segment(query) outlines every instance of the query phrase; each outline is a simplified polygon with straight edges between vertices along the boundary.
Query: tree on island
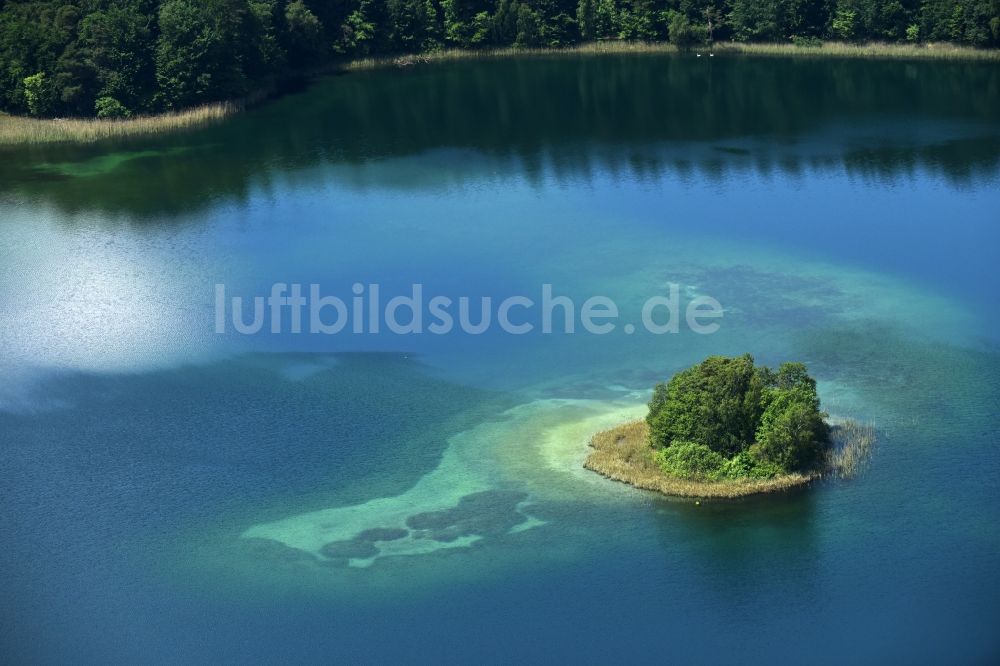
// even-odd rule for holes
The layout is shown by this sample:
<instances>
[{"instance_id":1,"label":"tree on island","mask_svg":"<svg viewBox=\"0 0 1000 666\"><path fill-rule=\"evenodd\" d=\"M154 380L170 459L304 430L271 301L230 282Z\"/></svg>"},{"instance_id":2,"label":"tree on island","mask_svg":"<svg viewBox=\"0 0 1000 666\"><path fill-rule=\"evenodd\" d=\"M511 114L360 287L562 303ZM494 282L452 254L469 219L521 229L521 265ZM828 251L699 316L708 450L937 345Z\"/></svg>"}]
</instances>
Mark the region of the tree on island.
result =
<instances>
[{"instance_id":1,"label":"tree on island","mask_svg":"<svg viewBox=\"0 0 1000 666\"><path fill-rule=\"evenodd\" d=\"M776 372L764 366L756 366L750 354L739 357L712 356L655 387L646 420L656 459L665 473L676 477L709 481L744 478L767 478L795 472L808 472L820 466L830 441L830 430L824 419L827 415L821 411L815 381L802 363L783 363Z\"/></svg>"}]
</instances>

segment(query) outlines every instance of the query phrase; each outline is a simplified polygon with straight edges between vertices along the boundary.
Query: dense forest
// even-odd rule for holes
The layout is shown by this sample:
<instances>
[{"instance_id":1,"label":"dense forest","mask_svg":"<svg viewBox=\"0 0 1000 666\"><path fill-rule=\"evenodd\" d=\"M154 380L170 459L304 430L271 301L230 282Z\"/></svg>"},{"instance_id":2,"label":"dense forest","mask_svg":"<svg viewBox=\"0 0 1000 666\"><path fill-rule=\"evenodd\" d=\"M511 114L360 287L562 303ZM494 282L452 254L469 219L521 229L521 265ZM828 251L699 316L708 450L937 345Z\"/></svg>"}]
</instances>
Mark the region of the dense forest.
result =
<instances>
[{"instance_id":1,"label":"dense forest","mask_svg":"<svg viewBox=\"0 0 1000 666\"><path fill-rule=\"evenodd\" d=\"M562 47L585 41L615 39L671 42L684 46L710 41L815 42L826 38L847 41L949 41L980 47L1000 45L1000 0L34 0L22 1L0 0L0 110L43 117L62 116L124 117L246 96L294 73L340 58L429 51L445 47L484 48L505 46Z\"/></svg>"}]
</instances>

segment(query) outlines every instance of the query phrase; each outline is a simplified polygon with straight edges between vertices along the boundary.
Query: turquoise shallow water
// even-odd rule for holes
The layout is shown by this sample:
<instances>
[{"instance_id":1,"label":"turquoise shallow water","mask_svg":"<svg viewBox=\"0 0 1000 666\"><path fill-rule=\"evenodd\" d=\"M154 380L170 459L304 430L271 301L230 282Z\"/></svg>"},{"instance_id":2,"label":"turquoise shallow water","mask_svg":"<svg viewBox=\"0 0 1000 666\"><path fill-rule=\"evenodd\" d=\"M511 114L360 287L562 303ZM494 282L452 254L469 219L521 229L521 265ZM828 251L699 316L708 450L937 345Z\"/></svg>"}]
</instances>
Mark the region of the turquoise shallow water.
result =
<instances>
[{"instance_id":1,"label":"turquoise shallow water","mask_svg":"<svg viewBox=\"0 0 1000 666\"><path fill-rule=\"evenodd\" d=\"M997 194L1000 135L997 72L980 64L716 59L708 66L683 58L558 58L458 64L337 77L205 132L135 145L17 151L0 165L0 372L0 573L5 591L0 640L9 661L440 661L663 660L984 662L997 659L1000 544L995 417L1000 401ZM798 358L811 364L827 411L875 423L881 440L868 472L851 482L826 482L800 493L729 503L672 502L607 482L579 468L590 432L639 413L653 383L709 354L749 352L767 364ZM643 301L677 283L685 297L713 295L726 309L718 333L571 335L319 335L214 333L214 284L242 296L266 294L273 282L315 283L346 298L353 282L379 283L387 299L420 281L428 294L538 298L543 283L579 300L598 293L614 298L625 322L636 322ZM356 534L375 528L407 529L405 538L357 543ZM356 556L322 557L324 544L347 540Z\"/></svg>"}]
</instances>

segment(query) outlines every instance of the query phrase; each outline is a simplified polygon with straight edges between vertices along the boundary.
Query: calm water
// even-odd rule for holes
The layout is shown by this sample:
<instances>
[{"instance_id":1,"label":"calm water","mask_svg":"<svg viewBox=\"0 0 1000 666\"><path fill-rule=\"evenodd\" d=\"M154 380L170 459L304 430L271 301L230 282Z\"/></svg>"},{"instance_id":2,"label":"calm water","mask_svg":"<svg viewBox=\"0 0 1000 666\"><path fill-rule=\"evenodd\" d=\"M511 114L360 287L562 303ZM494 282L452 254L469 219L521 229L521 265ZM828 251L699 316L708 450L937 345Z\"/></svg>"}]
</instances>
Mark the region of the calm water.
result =
<instances>
[{"instance_id":1,"label":"calm water","mask_svg":"<svg viewBox=\"0 0 1000 666\"><path fill-rule=\"evenodd\" d=\"M745 661L976 663L1000 659L1000 459L996 431L1000 394L1000 70L986 64L699 58L689 57L560 58L452 64L337 76L204 132L125 145L7 151L0 161L0 430L0 644L5 662L525 661ZM640 413L652 383L706 355L749 352L765 363L804 359L815 372L827 411L875 423L881 442L868 472L854 481L825 483L801 493L725 504L672 502L604 481L578 467L590 432ZM427 295L540 298L542 283L578 300L607 294L635 324L643 301L679 283L684 299L710 294L726 309L715 335L589 334L465 335L215 333L214 284L240 296L266 295L274 282L317 284L346 299L354 282L379 283L386 299L422 282ZM466 520L473 538L380 541L374 557L323 561L314 552L365 529L400 526L416 514Z\"/></svg>"}]
</instances>

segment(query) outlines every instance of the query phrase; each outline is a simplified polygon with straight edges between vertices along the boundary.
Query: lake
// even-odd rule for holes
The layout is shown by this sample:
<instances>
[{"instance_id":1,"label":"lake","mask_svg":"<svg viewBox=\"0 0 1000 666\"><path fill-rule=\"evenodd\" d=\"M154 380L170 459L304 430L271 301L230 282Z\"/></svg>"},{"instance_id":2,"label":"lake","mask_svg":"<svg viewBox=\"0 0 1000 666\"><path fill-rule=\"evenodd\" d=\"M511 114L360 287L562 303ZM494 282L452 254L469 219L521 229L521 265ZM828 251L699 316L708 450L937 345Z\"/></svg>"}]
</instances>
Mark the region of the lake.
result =
<instances>
[{"instance_id":1,"label":"lake","mask_svg":"<svg viewBox=\"0 0 1000 666\"><path fill-rule=\"evenodd\" d=\"M217 126L186 134L105 145L5 149L0 162L0 581L0 642L7 662L107 663L672 661L982 663L1000 659L1000 454L996 432L1000 387L1000 70L988 63L688 55L531 57L444 63L331 76ZM729 502L672 501L605 480L580 467L591 433L642 414L653 384L711 354L749 353L767 365L802 359L817 378L825 411L875 425L880 440L868 469L855 480L824 480L801 492ZM533 329L400 333L366 326L373 284L383 304L398 296L470 300L474 321L482 303L522 297L508 317ZM253 297L267 298L278 283L340 299L352 320L336 333L318 332L310 315L295 333L290 306L249 334L234 325L231 297L243 299L237 322L251 323ZM674 289L681 307L711 298L722 307L716 332L656 332L640 317L645 303ZM403 530L437 522L465 526L439 539L396 537L322 550L367 530ZM621 316L606 334L584 331L580 310L595 295L613 301ZM555 308L551 333L537 319L544 289L574 309Z\"/></svg>"}]
</instances>

